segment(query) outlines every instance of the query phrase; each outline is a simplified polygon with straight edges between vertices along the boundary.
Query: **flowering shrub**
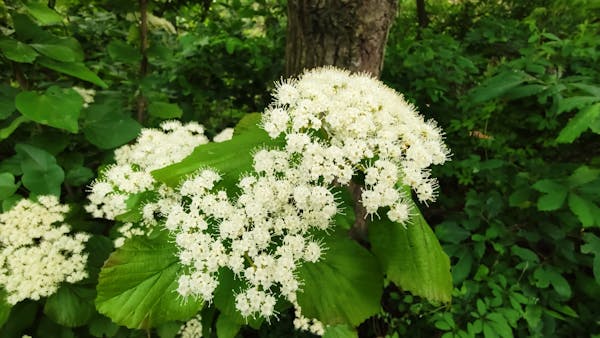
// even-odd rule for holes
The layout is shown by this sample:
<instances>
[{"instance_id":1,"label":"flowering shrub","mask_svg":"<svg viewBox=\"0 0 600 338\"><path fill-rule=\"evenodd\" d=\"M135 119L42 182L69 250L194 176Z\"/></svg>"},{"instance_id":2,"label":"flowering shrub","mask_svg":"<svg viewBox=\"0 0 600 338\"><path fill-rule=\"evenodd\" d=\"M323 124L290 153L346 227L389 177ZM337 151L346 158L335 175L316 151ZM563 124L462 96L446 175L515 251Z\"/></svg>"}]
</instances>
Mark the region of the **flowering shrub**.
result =
<instances>
[{"instance_id":1,"label":"flowering shrub","mask_svg":"<svg viewBox=\"0 0 600 338\"><path fill-rule=\"evenodd\" d=\"M430 175L429 166L446 162L449 152L435 123L424 119L397 93L371 77L328 67L306 72L298 78L277 83L273 102L263 114L249 114L233 129L225 129L210 142L199 123L162 122L159 129L142 129L136 141L114 150L114 163L99 167L98 176L89 187L88 204L83 208L97 223L77 226L96 235L79 233L69 237L70 227L62 223L67 209L56 196L38 196L37 202L24 199L0 215L2 254L0 262L0 280L11 306L24 300L48 297L44 312L60 325L76 327L92 321L106 321L133 329L164 330L165 325L178 328L170 336L195 337L210 333L215 314L218 337L235 335L244 324L256 327L291 313L294 329L320 335L338 331L352 337L358 325L379 312L385 280L433 302L449 302L451 287L449 261L412 200L411 189L422 202L435 200L437 181ZM355 208L365 208L369 221L368 246L363 246L348 236L356 221ZM96 227L102 220L115 224L109 240ZM43 158L47 155L31 146L19 146L23 154ZM350 192L351 183L362 190L358 197ZM90 263L83 249L89 239Z\"/></svg>"},{"instance_id":2,"label":"flowering shrub","mask_svg":"<svg viewBox=\"0 0 600 338\"><path fill-rule=\"evenodd\" d=\"M62 223L69 207L65 205L61 205L55 196L39 196L37 202L24 199L20 201L8 211L0 214L0 285L6 290L8 303L15 304L25 299L37 300L43 297L48 297L57 291L61 282L75 283L87 277L85 269L88 254L83 252L89 236L83 233L79 233L69 236L70 228L68 224Z\"/></svg>"},{"instance_id":3,"label":"flowering shrub","mask_svg":"<svg viewBox=\"0 0 600 338\"><path fill-rule=\"evenodd\" d=\"M194 299L218 307L230 325L239 325L250 318L268 320L291 304L295 312L294 327L320 335L336 324L356 325L377 311L384 278L376 259L370 252L343 235L352 224L352 206L341 195L349 195L344 188L353 180L364 186L361 202L373 219L387 219L388 227L402 232L415 227L424 237L411 244L418 246L433 238L430 230L424 234L422 219L403 186L411 186L422 201L433 200L437 183L429 175L428 166L445 162L448 153L440 132L433 122L424 120L400 95L367 75L355 75L333 68L321 68L306 73L296 80L283 81L276 87L274 104L261 116L251 115L242 121L230 141L206 144L199 126L163 123L163 131L143 131L136 144L116 150L116 165L108 168L91 187L89 212L111 219L128 219L117 243L121 247L111 256L100 274L97 303L99 311L118 323L129 326L148 325L145 321L124 314L116 305L135 307L122 291L112 285L127 269L121 253L138 250L147 240L161 247L169 246L175 255L167 258L178 267L172 274L177 283L164 283L161 298L177 298L168 290L176 291L185 300ZM432 300L448 300L449 273L447 260L437 244L416 273L428 274L432 265L441 275L414 289L418 294L423 286L439 290ZM169 231L156 238L142 236L134 241L125 238L145 232L132 232L132 224L150 224ZM354 313L340 306L349 294L362 308ZM311 269L325 269L331 280L314 279ZM310 299L328 291L332 299L317 305ZM146 191L154 191L144 201L131 204L126 202ZM141 281L134 292L152 292ZM184 316L171 319L185 319L199 309L192 306ZM369 267L353 262L355 251ZM373 242L375 255L390 248L380 248ZM335 311L342 311L343 322L338 320ZM365 284L372 290L365 293L360 284ZM350 289L337 295L339 287ZM223 154L237 157L230 161ZM173 137L181 131L185 137ZM380 217L378 210L387 210Z\"/></svg>"}]
</instances>

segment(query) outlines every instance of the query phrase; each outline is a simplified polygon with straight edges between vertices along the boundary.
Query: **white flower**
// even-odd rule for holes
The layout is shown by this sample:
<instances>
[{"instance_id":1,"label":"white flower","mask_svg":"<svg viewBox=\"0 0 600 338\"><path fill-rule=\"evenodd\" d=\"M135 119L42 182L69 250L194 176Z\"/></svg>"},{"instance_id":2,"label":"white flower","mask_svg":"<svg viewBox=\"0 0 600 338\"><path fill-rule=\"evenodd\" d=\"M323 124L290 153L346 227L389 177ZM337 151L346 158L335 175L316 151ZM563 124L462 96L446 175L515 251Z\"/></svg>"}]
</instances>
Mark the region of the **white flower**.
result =
<instances>
[{"instance_id":1,"label":"white flower","mask_svg":"<svg viewBox=\"0 0 600 338\"><path fill-rule=\"evenodd\" d=\"M64 216L69 210L68 206L60 204L56 196L38 196L38 203L24 199L20 201L8 211L0 214L0 284L8 293L7 301L11 304L15 304L25 299L37 300L51 295L56 292L61 282L75 283L87 277L85 267L88 255L84 253L85 243L90 235L80 233L73 235L69 235L70 227L64 223Z\"/></svg>"},{"instance_id":2,"label":"white flower","mask_svg":"<svg viewBox=\"0 0 600 338\"><path fill-rule=\"evenodd\" d=\"M346 185L359 170L364 172L366 188L363 194L363 201L369 214L375 214L380 207L396 208L390 214L396 220L405 220L400 192L395 192L398 181L409 186L416 192L419 199L424 202L435 200L437 181L429 177L429 166L445 163L450 152L443 142L442 132L433 121L425 121L403 97L377 80L363 74L354 74L331 67L324 67L305 72L298 79L286 80L276 86L273 102L263 115L262 125L272 138L282 133L286 133L286 152L300 155L298 167L313 180L321 178L327 183L335 182ZM364 165L374 158L378 158L372 166ZM265 168L272 164L266 161Z\"/></svg>"},{"instance_id":3,"label":"white flower","mask_svg":"<svg viewBox=\"0 0 600 338\"><path fill-rule=\"evenodd\" d=\"M180 161L186 157L198 146L209 141L203 134L204 130L202 126L194 122L183 125L178 121L164 121L159 129L142 129L141 134L133 145L126 145L114 151L116 163L108 167L101 173L99 178L90 186L88 198L90 203L84 207L93 217L113 220L128 210L127 203L131 196L149 191L159 191L164 199L173 194L173 190L155 181L151 174L152 171ZM122 245L126 239L136 235L145 235L156 223L156 214L162 211L160 205L151 202L143 205L143 224L129 224L119 228L122 236L116 239L114 244L118 247ZM198 177L194 184L183 189L181 193L189 193L197 188L197 184L202 184L208 189L212 188L211 183L218 174L212 172L212 176Z\"/></svg>"},{"instance_id":4,"label":"white flower","mask_svg":"<svg viewBox=\"0 0 600 338\"><path fill-rule=\"evenodd\" d=\"M191 319L181 326L180 330L179 330L178 334L180 338L202 338L202 329L203 329L201 321L202 319L199 313L197 316Z\"/></svg>"},{"instance_id":5,"label":"white flower","mask_svg":"<svg viewBox=\"0 0 600 338\"><path fill-rule=\"evenodd\" d=\"M224 129L218 134L213 138L213 142L217 142L218 143L230 140L233 138L234 130L233 128L227 128L225 129Z\"/></svg>"}]
</instances>

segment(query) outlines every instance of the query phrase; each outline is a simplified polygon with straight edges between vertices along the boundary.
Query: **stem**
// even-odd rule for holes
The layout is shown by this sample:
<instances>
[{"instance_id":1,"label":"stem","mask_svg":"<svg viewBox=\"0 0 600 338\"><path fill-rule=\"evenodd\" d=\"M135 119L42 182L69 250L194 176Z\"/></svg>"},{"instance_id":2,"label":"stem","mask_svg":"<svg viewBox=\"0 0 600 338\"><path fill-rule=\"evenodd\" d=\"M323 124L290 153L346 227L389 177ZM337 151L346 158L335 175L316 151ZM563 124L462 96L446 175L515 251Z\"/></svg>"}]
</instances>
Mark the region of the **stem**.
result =
<instances>
[{"instance_id":1,"label":"stem","mask_svg":"<svg viewBox=\"0 0 600 338\"><path fill-rule=\"evenodd\" d=\"M19 85L23 90L28 90L29 88L29 84L27 79L21 69L19 64L18 63L13 61L12 63L13 71L15 78Z\"/></svg>"},{"instance_id":2,"label":"stem","mask_svg":"<svg viewBox=\"0 0 600 338\"><path fill-rule=\"evenodd\" d=\"M148 41L147 7L148 3L147 0L139 0L140 14L141 15L140 22L140 51L142 58L141 58L139 74L140 81L145 78L148 72L148 59L147 55ZM142 123L144 119L144 115L147 105L147 101L142 92L141 91L137 99L137 118L138 122Z\"/></svg>"},{"instance_id":3,"label":"stem","mask_svg":"<svg viewBox=\"0 0 600 338\"><path fill-rule=\"evenodd\" d=\"M367 213L365 207L361 204L362 194L362 186L352 181L349 183L349 188L353 198L354 206L355 220L353 225L349 232L351 238L361 243L366 243L368 236L368 225L366 217Z\"/></svg>"}]
</instances>

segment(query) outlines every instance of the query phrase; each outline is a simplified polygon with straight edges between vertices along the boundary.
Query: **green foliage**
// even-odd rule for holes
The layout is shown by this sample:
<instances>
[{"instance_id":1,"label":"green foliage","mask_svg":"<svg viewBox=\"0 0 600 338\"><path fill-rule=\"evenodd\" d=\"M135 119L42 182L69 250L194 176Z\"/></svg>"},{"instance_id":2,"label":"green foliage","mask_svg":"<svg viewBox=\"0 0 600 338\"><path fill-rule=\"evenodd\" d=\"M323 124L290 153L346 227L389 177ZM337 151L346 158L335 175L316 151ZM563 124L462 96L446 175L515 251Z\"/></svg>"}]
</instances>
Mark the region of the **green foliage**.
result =
<instances>
[{"instance_id":1,"label":"green foliage","mask_svg":"<svg viewBox=\"0 0 600 338\"><path fill-rule=\"evenodd\" d=\"M163 182L171 186L176 186L179 182L181 178L193 173L201 168L208 167L213 168L226 174L220 184L228 189L236 189L236 185L240 175L249 171L252 167L252 157L254 149L268 146L272 146L282 143L277 141L272 140L264 130L260 129L257 125L260 119L260 114L249 114L241 120L239 124L235 128L237 136L231 140L219 143L209 143L198 147L185 159L180 162L153 172L153 176L158 180Z\"/></svg>"},{"instance_id":2,"label":"green foliage","mask_svg":"<svg viewBox=\"0 0 600 338\"><path fill-rule=\"evenodd\" d=\"M424 213L451 259L454 288L451 308L434 308L396 292L396 300L387 305L380 319L389 325L389 331L409 335L459 337L565 336L597 334L600 330L597 307L592 299L600 295L597 277L596 241L600 200L598 176L598 110L600 74L596 66L599 56L597 34L600 26L588 18L600 9L590 2L547 1L465 2L453 4L441 1L428 2L429 27L417 28L413 11L404 11L393 30L382 77L440 122L454 156L451 164L434 172L442 176L440 202ZM422 60L407 67L399 67L403 60ZM427 310L435 313L431 319L422 319Z\"/></svg>"},{"instance_id":3,"label":"green foliage","mask_svg":"<svg viewBox=\"0 0 600 338\"><path fill-rule=\"evenodd\" d=\"M452 278L450 274L450 261L442 249L435 235L419 212L415 210L416 214L406 226L381 219L373 221L370 225L369 236L373 251L381 262L388 278L403 289L434 302L450 302L452 289Z\"/></svg>"},{"instance_id":4,"label":"green foliage","mask_svg":"<svg viewBox=\"0 0 600 338\"><path fill-rule=\"evenodd\" d=\"M302 308L304 314L310 318L318 318L325 324L331 325L340 324L346 324L353 327L358 325L378 311L383 285L383 275L377 261L374 256L355 242L341 236L332 236L324 243L328 249L323 259L316 263L306 263L297 271L304 283L302 290L298 295L298 302Z\"/></svg>"},{"instance_id":5,"label":"green foliage","mask_svg":"<svg viewBox=\"0 0 600 338\"><path fill-rule=\"evenodd\" d=\"M327 327L325 337L390 336L497 337L594 336L600 332L596 300L600 297L600 167L598 140L600 125L599 22L598 3L580 0L490 1L427 1L428 28L417 27L413 0L402 1L398 19L390 34L382 80L407 96L423 113L438 120L454 153L451 165L434 169L434 176L441 177L439 201L406 228L383 220L372 221L368 249L343 238L330 243L326 260L304 266L299 272L306 280L299 301L307 313L337 325ZM47 1L0 1L0 200L4 211L22 197L53 194L72 204L70 225L95 234L88 244L90 255L89 279L74 285L64 285L50 298L8 306L0 289L0 337L42 336L61 337L174 337L182 321L191 318L203 304L172 296L180 268L176 263L174 243L165 235L128 241L108 257L113 248L106 236L125 221L139 221L141 207L153 198L152 194L131 198L129 211L116 222L95 221L83 212L86 188L96 171L112 163L112 150L135 139L142 127L154 127L166 119L196 120L205 125L209 137L239 121L233 141L203 145L181 163L153 172L156 178L173 186L198 168L215 167L225 176L221 186L234 191L238 175L250 170L252 149L280 145L255 126L259 116L244 113L262 111L269 100L269 90L282 73L285 48L285 5L279 1L213 1L208 9L193 1L149 1L149 13L165 22L148 26L147 70L143 72L138 7L133 3L109 1L73 2ZM279 303L280 323L243 318L235 311L232 291L243 287L233 275L224 272L212 306L202 309L205 336L303 336L291 331L290 309ZM346 215L336 217L339 232L351 226L353 215L349 194L340 191ZM82 97L73 87L96 90L92 100Z\"/></svg>"},{"instance_id":6,"label":"green foliage","mask_svg":"<svg viewBox=\"0 0 600 338\"><path fill-rule=\"evenodd\" d=\"M142 238L135 238L126 242L122 247L113 252L104 265L100 273L97 288L98 294L95 302L99 312L109 317L116 323L131 328L147 329L174 320L185 320L190 318L202 308L202 301L190 299L184 301L176 296L177 280L182 268L179 263L176 254L176 247L165 231L152 239Z\"/></svg>"}]
</instances>

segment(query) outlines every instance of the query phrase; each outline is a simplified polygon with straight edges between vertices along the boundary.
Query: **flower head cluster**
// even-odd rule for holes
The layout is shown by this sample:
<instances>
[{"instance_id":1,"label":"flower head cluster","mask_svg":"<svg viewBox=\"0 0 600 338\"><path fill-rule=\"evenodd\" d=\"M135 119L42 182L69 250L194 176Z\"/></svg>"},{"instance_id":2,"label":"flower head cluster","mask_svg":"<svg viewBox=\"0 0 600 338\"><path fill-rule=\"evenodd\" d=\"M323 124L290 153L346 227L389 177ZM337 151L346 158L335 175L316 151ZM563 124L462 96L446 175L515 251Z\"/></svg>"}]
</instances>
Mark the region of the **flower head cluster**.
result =
<instances>
[{"instance_id":1,"label":"flower head cluster","mask_svg":"<svg viewBox=\"0 0 600 338\"><path fill-rule=\"evenodd\" d=\"M54 196L40 196L37 203L26 199L20 201L8 211L0 215L0 283L8 293L7 301L11 304L15 304L27 298L37 300L42 297L47 297L54 293L62 282L75 283L87 277L85 267L88 255L84 253L85 243L90 235L80 233L69 235L70 227L64 223L64 216L69 210L68 206L59 204L58 199Z\"/></svg>"},{"instance_id":2,"label":"flower head cluster","mask_svg":"<svg viewBox=\"0 0 600 338\"><path fill-rule=\"evenodd\" d=\"M408 206L402 193L395 191L397 182L411 187L422 201L434 200L437 181L430 177L429 165L443 163L447 160L449 151L443 142L442 133L433 121L425 121L402 96L377 80L362 74L354 74L331 67L325 67L306 72L300 78L284 81L278 84L274 96L274 102L263 115L263 127L272 138L284 133L286 137L286 151L302 154L303 159L300 165L311 178L321 177L328 182L348 183L358 169L366 174L366 186L362 201L371 215L381 207L390 207L389 218L395 221L405 221L408 217Z\"/></svg>"},{"instance_id":3,"label":"flower head cluster","mask_svg":"<svg viewBox=\"0 0 600 338\"><path fill-rule=\"evenodd\" d=\"M201 321L201 317L202 316L198 315L191 319L184 324L183 324L178 333L179 338L202 338L202 331L203 327Z\"/></svg>"},{"instance_id":4,"label":"flower head cluster","mask_svg":"<svg viewBox=\"0 0 600 338\"><path fill-rule=\"evenodd\" d=\"M295 274L297 268L303 261L316 262L321 257L322 247L312 236L314 232L328 229L337 211L337 202L332 192L325 186L304 175L287 152L276 150L260 150L254 156L254 169L257 174L247 175L238 181L239 194L235 200L230 199L225 191L215 191L215 184L221 179L218 173L205 169L182 183L179 189L182 199L161 211L166 215L165 226L175 233L181 263L188 267L189 273L180 276L178 292L183 296L194 295L210 301L218 284L217 273L222 266L228 268L249 287L235 295L235 306L243 316L257 315L268 318L275 314L275 302L280 296L296 305L296 293L301 283Z\"/></svg>"},{"instance_id":5,"label":"flower head cluster","mask_svg":"<svg viewBox=\"0 0 600 338\"><path fill-rule=\"evenodd\" d=\"M115 151L115 157L116 163L105 170L99 179L91 185L89 197L90 203L85 209L95 217L113 219L127 210L126 201L130 195L144 192L150 190L156 190L158 184L151 175L151 171L164 167L182 160L190 154L197 146L208 142L202 126L194 122L183 125L177 121L167 121L162 123L160 129L143 129L135 144L123 146Z\"/></svg>"}]
</instances>

